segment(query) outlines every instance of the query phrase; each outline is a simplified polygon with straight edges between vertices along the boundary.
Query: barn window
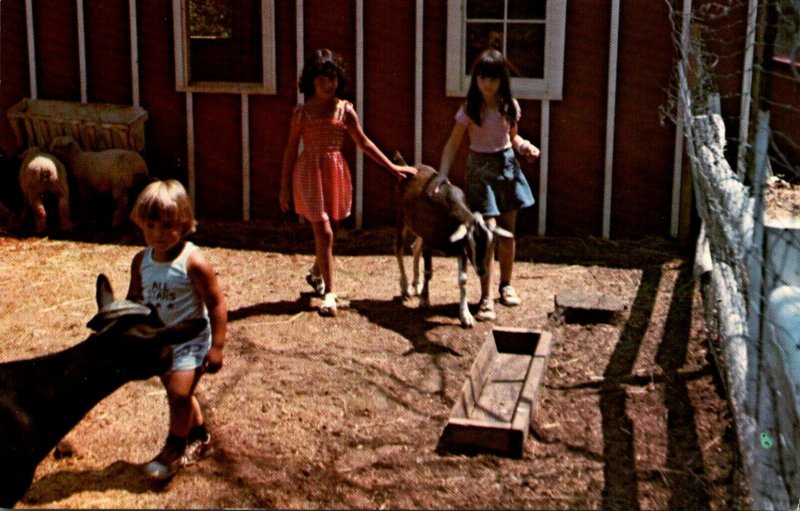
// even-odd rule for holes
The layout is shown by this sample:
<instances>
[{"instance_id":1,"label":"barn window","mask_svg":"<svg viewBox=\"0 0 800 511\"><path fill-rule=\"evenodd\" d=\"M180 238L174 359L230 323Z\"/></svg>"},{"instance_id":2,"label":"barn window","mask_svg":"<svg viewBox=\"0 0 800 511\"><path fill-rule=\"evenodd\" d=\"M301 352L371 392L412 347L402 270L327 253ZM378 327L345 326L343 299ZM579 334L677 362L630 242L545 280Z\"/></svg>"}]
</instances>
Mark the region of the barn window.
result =
<instances>
[{"instance_id":1,"label":"barn window","mask_svg":"<svg viewBox=\"0 0 800 511\"><path fill-rule=\"evenodd\" d=\"M274 23L274 0L173 0L176 73L176 88L180 91L205 92L231 92L276 93Z\"/></svg>"},{"instance_id":2,"label":"barn window","mask_svg":"<svg viewBox=\"0 0 800 511\"><path fill-rule=\"evenodd\" d=\"M447 69L447 94L455 96L465 96L471 79L468 73L475 58L485 49L494 48L503 52L509 61L514 95L521 98L561 100L564 52L564 39L566 15L566 0L448 0Z\"/></svg>"}]
</instances>

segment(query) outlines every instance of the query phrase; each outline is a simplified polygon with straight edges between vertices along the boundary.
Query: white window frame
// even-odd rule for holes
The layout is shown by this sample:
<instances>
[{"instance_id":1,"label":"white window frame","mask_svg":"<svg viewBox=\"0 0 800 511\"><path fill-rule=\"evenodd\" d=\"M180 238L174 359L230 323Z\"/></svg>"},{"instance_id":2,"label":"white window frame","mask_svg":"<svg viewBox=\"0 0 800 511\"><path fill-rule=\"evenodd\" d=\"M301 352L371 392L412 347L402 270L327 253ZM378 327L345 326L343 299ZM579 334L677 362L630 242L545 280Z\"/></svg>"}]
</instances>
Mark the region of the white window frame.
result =
<instances>
[{"instance_id":1,"label":"white window frame","mask_svg":"<svg viewBox=\"0 0 800 511\"><path fill-rule=\"evenodd\" d=\"M548 0L546 16L544 77L540 79L512 77L511 83L514 96L521 99L562 100L563 76L567 0ZM465 69L466 41L466 0L448 0L447 56L446 61L446 95L452 96L466 97L471 78L469 69Z\"/></svg>"},{"instance_id":2,"label":"white window frame","mask_svg":"<svg viewBox=\"0 0 800 511\"><path fill-rule=\"evenodd\" d=\"M261 36L262 76L261 82L189 81L190 60L189 49L188 0L173 0L174 43L176 90L183 92L245 93L264 94L275 94L277 90L275 49L275 21L274 0L261 0L261 22L262 32Z\"/></svg>"}]
</instances>

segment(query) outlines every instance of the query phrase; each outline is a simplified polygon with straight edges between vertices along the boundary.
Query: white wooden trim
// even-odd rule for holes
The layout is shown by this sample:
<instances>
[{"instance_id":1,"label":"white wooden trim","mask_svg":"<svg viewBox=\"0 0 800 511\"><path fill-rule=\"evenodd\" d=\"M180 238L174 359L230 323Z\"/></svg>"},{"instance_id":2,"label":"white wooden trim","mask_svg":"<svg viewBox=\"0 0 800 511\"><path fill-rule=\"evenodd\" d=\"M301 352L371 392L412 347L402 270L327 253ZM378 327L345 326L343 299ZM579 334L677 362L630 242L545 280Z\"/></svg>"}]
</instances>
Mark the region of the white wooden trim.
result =
<instances>
[{"instance_id":1,"label":"white wooden trim","mask_svg":"<svg viewBox=\"0 0 800 511\"><path fill-rule=\"evenodd\" d=\"M30 95L31 99L38 99L38 89L36 65L35 36L33 18L34 16L33 11L32 0L25 0L26 22L29 72L29 79Z\"/></svg>"},{"instance_id":2,"label":"white wooden trim","mask_svg":"<svg viewBox=\"0 0 800 511\"><path fill-rule=\"evenodd\" d=\"M187 18L187 0L172 0L173 10L173 26L176 91L187 92L271 94L277 93L277 75L275 49L275 27L274 0L261 0L262 31L261 35L262 79L261 83L253 82L228 82L216 81L208 82L200 81L189 83L189 76L188 71L190 63L188 31L184 23Z\"/></svg>"},{"instance_id":3,"label":"white wooden trim","mask_svg":"<svg viewBox=\"0 0 800 511\"><path fill-rule=\"evenodd\" d=\"M415 44L415 84L414 133L415 140L414 151L414 163L418 164L422 164L423 134L423 81L424 59L424 0L416 0Z\"/></svg>"},{"instance_id":4,"label":"white wooden trim","mask_svg":"<svg viewBox=\"0 0 800 511\"><path fill-rule=\"evenodd\" d=\"M620 0L612 0L611 15L608 72L607 114L606 129L604 177L603 204L602 237L606 239L610 238L610 225L612 192L615 124L618 52L620 17Z\"/></svg>"},{"instance_id":5,"label":"white wooden trim","mask_svg":"<svg viewBox=\"0 0 800 511\"><path fill-rule=\"evenodd\" d=\"M250 179L251 175L250 162L250 138L249 115L249 95L241 94L241 128L242 150L242 217L243 221L250 221L250 194L251 186Z\"/></svg>"},{"instance_id":6,"label":"white wooden trim","mask_svg":"<svg viewBox=\"0 0 800 511\"><path fill-rule=\"evenodd\" d=\"M547 5L544 54L545 60L544 77L539 79L529 78L512 78L511 85L514 96L521 99L560 100L563 95L563 75L566 29L567 0L551 0ZM466 26L465 0L447 0L446 74L446 95L451 96L464 97L467 93L470 81L469 70L464 67L468 65L464 60L466 48Z\"/></svg>"},{"instance_id":7,"label":"white wooden trim","mask_svg":"<svg viewBox=\"0 0 800 511\"><path fill-rule=\"evenodd\" d=\"M266 1L262 0L261 13L261 23L262 29L261 40L262 62L262 83L266 93L277 93L276 45L275 34L276 27L275 26L274 0Z\"/></svg>"},{"instance_id":8,"label":"white wooden trim","mask_svg":"<svg viewBox=\"0 0 800 511\"><path fill-rule=\"evenodd\" d=\"M670 230L670 234L673 238L677 238L679 234L680 221L681 191L683 163L684 141L684 119L682 115L678 115L676 123L675 143L673 165L673 175ZM680 38L682 55L686 56L689 55L689 33L691 24L692 10L692 0L683 0L682 24ZM683 98L679 94L678 101L678 112L683 112Z\"/></svg>"},{"instance_id":9,"label":"white wooden trim","mask_svg":"<svg viewBox=\"0 0 800 511\"><path fill-rule=\"evenodd\" d=\"M187 139L187 182L188 190L192 203L194 209L196 205L196 179L195 156L194 118L193 109L193 92L188 92L185 94L186 99Z\"/></svg>"},{"instance_id":10,"label":"white wooden trim","mask_svg":"<svg viewBox=\"0 0 800 511\"><path fill-rule=\"evenodd\" d=\"M546 233L547 207L549 168L549 146L550 124L550 101L544 100L541 104L540 151L540 155L539 164L540 168L539 185L538 210L538 229L537 234L543 237Z\"/></svg>"},{"instance_id":11,"label":"white wooden trim","mask_svg":"<svg viewBox=\"0 0 800 511\"><path fill-rule=\"evenodd\" d=\"M357 77L356 84L356 109L361 117L361 122L364 123L364 7L364 0L356 0L356 21L355 25L356 37L356 73ZM355 188L356 192L355 203L355 228L361 228L363 221L363 201L364 169L364 158L363 151L358 150L356 154Z\"/></svg>"},{"instance_id":12,"label":"white wooden trim","mask_svg":"<svg viewBox=\"0 0 800 511\"><path fill-rule=\"evenodd\" d=\"M129 17L130 33L131 55L131 68L132 102L133 106L140 107L140 89L138 43L138 30L136 0L129 0Z\"/></svg>"},{"instance_id":13,"label":"white wooden trim","mask_svg":"<svg viewBox=\"0 0 800 511\"><path fill-rule=\"evenodd\" d=\"M750 105L752 97L753 69L754 53L758 12L758 0L749 0L748 5L748 14L745 53L743 67L742 88L740 108L739 139L739 144L737 152L737 174L740 179L744 179L746 172L746 160L749 143Z\"/></svg>"},{"instance_id":14,"label":"white wooden trim","mask_svg":"<svg viewBox=\"0 0 800 511\"><path fill-rule=\"evenodd\" d=\"M87 80L86 49L85 38L85 26L84 5L83 0L76 0L77 25L78 43L79 72L81 103L88 103Z\"/></svg>"},{"instance_id":15,"label":"white wooden trim","mask_svg":"<svg viewBox=\"0 0 800 511\"><path fill-rule=\"evenodd\" d=\"M181 0L173 0L173 38L174 42L173 47L174 52L175 84L176 90L181 91L188 80L186 73L186 67L189 61L188 50L185 34L183 33L184 27L183 21L187 16L185 3ZM188 93L192 91L185 91Z\"/></svg>"},{"instance_id":16,"label":"white wooden trim","mask_svg":"<svg viewBox=\"0 0 800 511\"><path fill-rule=\"evenodd\" d=\"M304 40L305 36L304 27L304 0L296 0L296 7L295 11L296 15L296 74L298 78L304 64L305 56L305 49ZM300 104L303 100L303 96L296 84L297 103Z\"/></svg>"}]
</instances>

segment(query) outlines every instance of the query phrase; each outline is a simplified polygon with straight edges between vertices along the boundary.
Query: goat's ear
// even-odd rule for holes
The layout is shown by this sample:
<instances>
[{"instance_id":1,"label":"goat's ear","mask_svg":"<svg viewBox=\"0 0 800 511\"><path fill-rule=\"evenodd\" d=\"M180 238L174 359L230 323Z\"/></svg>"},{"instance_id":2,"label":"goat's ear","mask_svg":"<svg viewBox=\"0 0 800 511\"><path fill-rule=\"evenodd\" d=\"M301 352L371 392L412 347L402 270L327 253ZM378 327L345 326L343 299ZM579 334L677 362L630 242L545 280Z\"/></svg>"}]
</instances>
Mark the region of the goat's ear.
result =
<instances>
[{"instance_id":1,"label":"goat's ear","mask_svg":"<svg viewBox=\"0 0 800 511\"><path fill-rule=\"evenodd\" d=\"M113 291L109 280L107 276L102 273L98 275L96 283L96 301L98 306L98 310L103 309L105 306L114 301Z\"/></svg>"},{"instance_id":2,"label":"goat's ear","mask_svg":"<svg viewBox=\"0 0 800 511\"><path fill-rule=\"evenodd\" d=\"M398 149L393 154L392 158L392 162L397 165L403 166L407 165L406 161L404 159Z\"/></svg>"},{"instance_id":3,"label":"goat's ear","mask_svg":"<svg viewBox=\"0 0 800 511\"><path fill-rule=\"evenodd\" d=\"M465 238L468 233L468 229L467 224L463 223L450 235L449 240L452 243L456 242Z\"/></svg>"}]
</instances>

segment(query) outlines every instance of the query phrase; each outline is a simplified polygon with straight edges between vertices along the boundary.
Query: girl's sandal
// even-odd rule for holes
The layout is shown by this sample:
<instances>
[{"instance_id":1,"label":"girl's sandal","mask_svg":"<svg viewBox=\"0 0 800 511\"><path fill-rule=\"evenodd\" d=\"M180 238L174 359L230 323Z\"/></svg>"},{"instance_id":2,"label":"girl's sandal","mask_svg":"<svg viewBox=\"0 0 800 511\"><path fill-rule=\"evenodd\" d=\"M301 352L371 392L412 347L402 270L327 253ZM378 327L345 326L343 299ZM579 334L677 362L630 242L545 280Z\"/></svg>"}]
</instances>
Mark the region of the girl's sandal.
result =
<instances>
[{"instance_id":1,"label":"girl's sandal","mask_svg":"<svg viewBox=\"0 0 800 511\"><path fill-rule=\"evenodd\" d=\"M335 293L325 293L323 300L319 307L319 312L320 316L329 317L336 316L337 312L337 297Z\"/></svg>"},{"instance_id":2,"label":"girl's sandal","mask_svg":"<svg viewBox=\"0 0 800 511\"><path fill-rule=\"evenodd\" d=\"M313 288L315 293L319 296L323 296L325 293L325 284L324 280L322 276L314 275L310 270L306 276L306 282Z\"/></svg>"}]
</instances>

